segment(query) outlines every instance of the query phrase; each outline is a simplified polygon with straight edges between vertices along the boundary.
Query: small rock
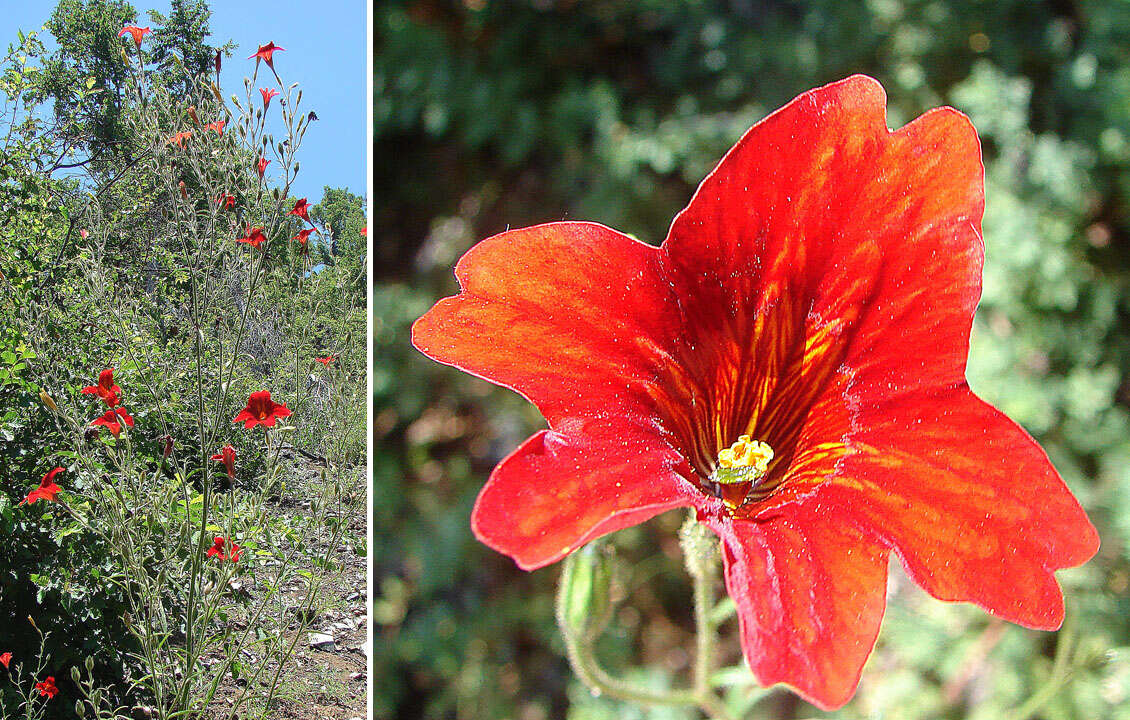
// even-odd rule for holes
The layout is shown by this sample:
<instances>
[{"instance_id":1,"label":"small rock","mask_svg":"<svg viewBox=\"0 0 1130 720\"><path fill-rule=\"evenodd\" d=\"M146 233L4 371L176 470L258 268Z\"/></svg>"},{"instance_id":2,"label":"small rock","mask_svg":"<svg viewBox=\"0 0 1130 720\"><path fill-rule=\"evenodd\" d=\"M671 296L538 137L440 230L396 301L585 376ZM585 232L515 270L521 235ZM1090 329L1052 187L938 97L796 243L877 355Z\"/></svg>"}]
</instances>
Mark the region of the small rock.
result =
<instances>
[{"instance_id":1,"label":"small rock","mask_svg":"<svg viewBox=\"0 0 1130 720\"><path fill-rule=\"evenodd\" d=\"M308 634L309 647L329 652L335 651L336 647L333 635L321 633L312 632Z\"/></svg>"}]
</instances>

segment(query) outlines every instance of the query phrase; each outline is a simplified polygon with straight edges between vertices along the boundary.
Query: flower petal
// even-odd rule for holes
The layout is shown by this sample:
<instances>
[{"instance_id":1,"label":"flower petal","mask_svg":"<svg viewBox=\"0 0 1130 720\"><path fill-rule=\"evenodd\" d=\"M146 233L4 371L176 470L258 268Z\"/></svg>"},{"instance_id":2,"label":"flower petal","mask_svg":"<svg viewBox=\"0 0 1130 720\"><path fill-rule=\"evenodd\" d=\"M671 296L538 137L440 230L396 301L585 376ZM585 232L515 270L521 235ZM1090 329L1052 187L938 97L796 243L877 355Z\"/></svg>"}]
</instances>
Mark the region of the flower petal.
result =
<instances>
[{"instance_id":1,"label":"flower petal","mask_svg":"<svg viewBox=\"0 0 1130 720\"><path fill-rule=\"evenodd\" d=\"M818 381L847 357L863 379L888 383L888 392L962 382L972 313L979 296L983 252L979 229L983 206L983 168L976 133L966 118L948 107L932 111L894 133L886 128L884 91L875 80L856 76L803 94L750 129L703 182L688 207L677 216L662 248L666 266L699 347L711 347L707 339L736 334L737 345L765 343L740 335L758 318L785 312L807 341L802 379ZM870 352L879 342L899 338L898 363ZM777 349L758 346L754 354L763 357Z\"/></svg>"},{"instance_id":2,"label":"flower petal","mask_svg":"<svg viewBox=\"0 0 1130 720\"><path fill-rule=\"evenodd\" d=\"M772 519L762 522L710 518L706 520L723 540L727 591L737 604L743 652L760 682L767 686L781 681L788 684L809 701L826 710L842 706L853 695L863 667L877 636L885 606L887 550L840 521L826 508L813 503L781 507Z\"/></svg>"},{"instance_id":3,"label":"flower petal","mask_svg":"<svg viewBox=\"0 0 1130 720\"><path fill-rule=\"evenodd\" d=\"M670 289L657 272L657 250L604 226L588 223L553 223L504 233L480 242L463 256L455 270L463 292L458 296L442 300L413 326L413 344L430 357L520 392L536 404L552 426L565 417L595 417L626 408L652 407L655 398L665 393L657 379L672 361L664 339L677 335Z\"/></svg>"},{"instance_id":4,"label":"flower petal","mask_svg":"<svg viewBox=\"0 0 1130 720\"><path fill-rule=\"evenodd\" d=\"M896 551L911 578L938 599L971 601L1006 620L1037 629L1058 629L1063 619L1063 597L1052 572L1084 563L1098 550L1098 534L1041 449L1019 426L981 400L964 385L945 391L913 393L896 399L862 396L855 399L858 408L848 440L849 452L841 461L837 472L819 487L818 496L871 537Z\"/></svg>"},{"instance_id":5,"label":"flower petal","mask_svg":"<svg viewBox=\"0 0 1130 720\"><path fill-rule=\"evenodd\" d=\"M541 431L530 438L497 466L478 497L471 519L473 531L482 542L515 559L520 568L531 570L553 563L594 538L642 522L671 508L691 506L699 493L679 476L680 466L686 464L681 455L660 438L658 434L619 420L615 422L573 421L566 431Z\"/></svg>"}]
</instances>

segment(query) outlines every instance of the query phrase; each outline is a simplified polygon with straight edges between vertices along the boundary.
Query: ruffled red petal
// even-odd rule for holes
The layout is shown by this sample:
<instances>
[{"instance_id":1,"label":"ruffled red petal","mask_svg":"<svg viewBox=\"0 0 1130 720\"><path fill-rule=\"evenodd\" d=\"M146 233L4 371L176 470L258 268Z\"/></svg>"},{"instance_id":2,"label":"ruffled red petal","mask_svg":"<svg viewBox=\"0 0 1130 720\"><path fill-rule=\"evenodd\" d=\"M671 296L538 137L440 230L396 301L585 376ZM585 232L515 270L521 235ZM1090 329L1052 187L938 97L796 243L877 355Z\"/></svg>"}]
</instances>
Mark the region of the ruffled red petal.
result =
<instances>
[{"instance_id":1,"label":"ruffled red petal","mask_svg":"<svg viewBox=\"0 0 1130 720\"><path fill-rule=\"evenodd\" d=\"M781 682L788 684L809 701L826 710L840 707L853 695L865 662L877 637L885 605L887 550L839 521L820 505L807 504L782 507L771 520L762 523L714 519L707 522L723 539L727 591L737 605L743 651L759 681L766 686Z\"/></svg>"},{"instance_id":2,"label":"ruffled red petal","mask_svg":"<svg viewBox=\"0 0 1130 720\"><path fill-rule=\"evenodd\" d=\"M679 477L679 467L686 464L681 455L651 430L607 421L577 422L561 432L544 430L534 435L495 468L478 498L471 519L473 531L482 542L514 558L521 568L534 569L555 562L594 538L642 522L669 509L693 504L698 493Z\"/></svg>"},{"instance_id":3,"label":"ruffled red petal","mask_svg":"<svg viewBox=\"0 0 1130 720\"><path fill-rule=\"evenodd\" d=\"M911 578L938 599L971 601L1006 620L1037 629L1057 629L1063 620L1063 597L1053 573L1057 569L1079 565L1094 555L1100 543L1097 533L1040 448L1020 427L962 386L951 390L913 394L893 399L861 397L856 427L847 441L851 451L841 462L839 471L819 489L819 498L836 509L832 516L851 523L897 552Z\"/></svg>"},{"instance_id":4,"label":"ruffled red petal","mask_svg":"<svg viewBox=\"0 0 1130 720\"><path fill-rule=\"evenodd\" d=\"M463 292L441 301L413 325L413 345L430 357L520 392L537 405L552 426L566 417L593 417L629 410L652 412L656 397L667 393L658 379L672 362L669 339L678 335L674 298L657 270L657 250L609 228L592 223L555 223L502 233L478 244L465 254L455 269Z\"/></svg>"}]
</instances>

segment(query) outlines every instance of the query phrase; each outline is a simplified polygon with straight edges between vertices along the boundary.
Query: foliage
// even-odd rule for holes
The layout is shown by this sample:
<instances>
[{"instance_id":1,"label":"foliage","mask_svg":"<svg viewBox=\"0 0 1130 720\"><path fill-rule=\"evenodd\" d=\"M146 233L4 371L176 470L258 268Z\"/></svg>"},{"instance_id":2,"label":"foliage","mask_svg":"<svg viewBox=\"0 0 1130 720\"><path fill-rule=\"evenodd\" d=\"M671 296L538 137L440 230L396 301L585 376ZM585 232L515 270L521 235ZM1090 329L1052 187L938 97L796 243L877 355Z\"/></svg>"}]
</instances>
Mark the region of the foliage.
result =
<instances>
[{"instance_id":1,"label":"foliage","mask_svg":"<svg viewBox=\"0 0 1130 720\"><path fill-rule=\"evenodd\" d=\"M6 623L2 649L31 663L42 639L26 619L34 616L60 687L60 701L47 704L48 717L70 717L74 701L98 688L101 703L153 703L157 683L200 685L204 663L156 664L183 651L184 636L208 627L208 642L240 647L231 628L216 630L217 615L206 616L196 630L183 617L186 591L194 585L182 567L201 535L185 536L217 474L213 505L223 499L231 526L245 532L248 563L291 549L299 559L283 567L314 585L333 564L307 554L304 535L318 529L336 538L337 485L363 454L361 391L364 374L363 316L356 275L365 259L350 254L312 280L302 281L308 261L290 249L293 230L283 208L303 128L294 116L275 143L278 121L237 128L236 120L255 117L258 92L228 102L209 80L215 48L208 45L208 7L197 0L175 0L168 15L149 13L155 30L139 51L117 31L140 18L132 6L113 0L63 0L50 21L59 47L49 52L36 36L20 37L3 62L4 139L0 159L0 528L8 540L0 551L0 620ZM264 451L261 436L230 430L237 397L269 387L296 409L302 402L287 393L299 385L293 358L303 358L303 376L314 371L313 353L338 352L344 360L333 384L321 381L310 394L319 398L294 435ZM329 492L323 503L311 497L310 519L288 526L271 519L261 500L288 483L285 461L296 449L337 462L309 485ZM115 367L137 424L120 443L86 427L101 403L80 392L105 367ZM16 505L46 470L45 465L68 467L60 481L70 504ZM265 221L273 251L256 255L232 241L250 220ZM192 124L189 104L203 121L227 118L225 134L202 130L184 148L165 141ZM212 675L242 682L273 671L282 654L253 668L210 664ZM235 491L210 456L227 439L241 455ZM226 598L218 605L233 625L257 606L246 597ZM212 197L219 185L239 197L239 211L218 214ZM251 636L257 653L284 633L264 620ZM268 593L277 620L289 625L294 597ZM154 595L137 590L148 572L174 585ZM252 169L259 151L274 159L265 184ZM223 435L199 433L201 402ZM192 364L194 338L203 337L204 370ZM113 517L107 493L119 493L128 511ZM175 454L163 458L163 435L175 437ZM175 622L145 616L160 604ZM173 491L190 495L183 505L166 502ZM67 676L66 667L83 667L82 683ZM6 685L0 691L13 709L19 700ZM139 56L152 71L138 75ZM218 387L222 371L224 394L200 386ZM208 304L196 290L207 283Z\"/></svg>"},{"instance_id":2,"label":"foliage","mask_svg":"<svg viewBox=\"0 0 1130 720\"><path fill-rule=\"evenodd\" d=\"M969 373L973 388L1035 434L1099 526L1104 548L1090 565L1060 574L1073 620L1058 636L998 624L974 607L937 603L893 573L888 618L856 699L836 717L1008 717L1068 666L1071 678L1039 711L1046 717L1128 718L1130 630L1130 443L1127 431L1128 318L1130 119L1127 102L1130 13L1123 4L1093 0L1075 3L877 0L856 4L811 0L804 2L393 3L377 9L374 89L376 402L375 508L377 513L375 695L377 717L677 717L675 710L631 708L587 693L568 672L551 618L552 568L525 575L477 544L468 532L469 507L488 470L542 421L514 395L430 364L408 347L408 325L437 298L455 291L450 266L471 243L507 228L566 218L600 221L657 244L706 171L750 124L803 90L861 71L879 78L889 94L889 124L895 127L936 105L950 104L970 115L983 140L987 179L985 291L975 326ZM690 601L669 539L679 520L661 517L649 528L617 534L616 545L636 563L601 655L612 668L648 664L660 686L686 676ZM725 678L761 717L810 717L818 713L780 689L761 696L740 673Z\"/></svg>"}]
</instances>

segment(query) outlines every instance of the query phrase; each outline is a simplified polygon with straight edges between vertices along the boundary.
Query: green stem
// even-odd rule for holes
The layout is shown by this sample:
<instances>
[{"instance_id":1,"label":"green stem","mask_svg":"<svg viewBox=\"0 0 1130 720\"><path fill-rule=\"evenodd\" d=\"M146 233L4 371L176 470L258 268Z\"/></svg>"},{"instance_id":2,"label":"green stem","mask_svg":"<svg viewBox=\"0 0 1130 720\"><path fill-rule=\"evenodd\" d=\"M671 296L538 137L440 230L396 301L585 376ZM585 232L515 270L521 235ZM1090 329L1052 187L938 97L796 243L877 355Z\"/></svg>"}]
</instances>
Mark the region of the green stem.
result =
<instances>
[{"instance_id":1,"label":"green stem","mask_svg":"<svg viewBox=\"0 0 1130 720\"><path fill-rule=\"evenodd\" d=\"M570 555L566 560L563 568L557 600L557 615L566 647L568 660L577 677L597 696L604 695L624 701L644 704L674 706L696 705L698 701L695 693L689 690L657 691L641 687L610 675L600 666L594 654L594 638L585 638L571 631L564 620L567 597L576 567L574 560L575 555Z\"/></svg>"}]
</instances>

